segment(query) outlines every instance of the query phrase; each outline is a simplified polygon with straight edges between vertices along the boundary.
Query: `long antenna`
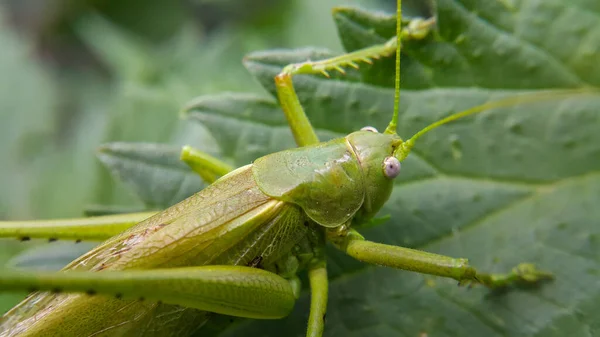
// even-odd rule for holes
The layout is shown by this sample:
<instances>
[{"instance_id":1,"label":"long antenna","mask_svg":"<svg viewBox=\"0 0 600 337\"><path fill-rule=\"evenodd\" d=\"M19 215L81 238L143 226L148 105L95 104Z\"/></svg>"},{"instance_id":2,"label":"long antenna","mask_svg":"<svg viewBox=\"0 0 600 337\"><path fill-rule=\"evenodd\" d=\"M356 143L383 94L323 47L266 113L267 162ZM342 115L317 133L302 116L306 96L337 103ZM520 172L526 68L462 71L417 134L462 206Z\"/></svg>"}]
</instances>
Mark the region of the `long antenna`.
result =
<instances>
[{"instance_id":1,"label":"long antenna","mask_svg":"<svg viewBox=\"0 0 600 337\"><path fill-rule=\"evenodd\" d=\"M571 89L557 90L538 93L532 93L509 97L485 103L460 112L455 113L431 124L420 130L405 142L399 142L399 146L394 154L399 160L405 159L414 145L416 140L426 133L440 126L459 119L493 109L505 107L509 107L523 104L548 101L574 97L580 95L598 95L600 91L588 88L583 88L579 89Z\"/></svg>"},{"instance_id":2,"label":"long antenna","mask_svg":"<svg viewBox=\"0 0 600 337\"><path fill-rule=\"evenodd\" d=\"M396 44L395 75L395 87L394 106L394 110L392 118L384 133L389 134L396 134L397 128L397 123L399 111L400 95L400 80L401 40L401 23L402 15L401 4L401 0L397 0L397 14L396 37Z\"/></svg>"}]
</instances>

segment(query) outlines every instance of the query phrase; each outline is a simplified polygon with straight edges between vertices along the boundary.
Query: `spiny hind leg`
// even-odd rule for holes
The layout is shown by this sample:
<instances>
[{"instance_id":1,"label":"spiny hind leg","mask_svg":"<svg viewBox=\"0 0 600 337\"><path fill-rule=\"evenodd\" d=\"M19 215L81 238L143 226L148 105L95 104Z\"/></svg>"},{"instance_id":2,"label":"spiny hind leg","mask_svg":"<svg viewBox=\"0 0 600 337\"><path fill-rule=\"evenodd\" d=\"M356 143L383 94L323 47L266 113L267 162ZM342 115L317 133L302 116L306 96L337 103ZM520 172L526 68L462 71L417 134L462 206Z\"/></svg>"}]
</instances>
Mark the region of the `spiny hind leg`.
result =
<instances>
[{"instance_id":1,"label":"spiny hind leg","mask_svg":"<svg viewBox=\"0 0 600 337\"><path fill-rule=\"evenodd\" d=\"M302 62L288 65L275 77L275 82L279 100L292 132L298 146L304 146L316 144L319 140L303 109L293 86L292 77L297 74L322 74L329 77L329 72L334 70L344 74L344 67L348 66L358 68L360 62L372 64L373 60L392 55L396 51L398 40L396 36L384 43L323 60ZM415 19L408 22L403 28L399 41L422 39L430 32L436 20L432 18L427 20Z\"/></svg>"}]
</instances>

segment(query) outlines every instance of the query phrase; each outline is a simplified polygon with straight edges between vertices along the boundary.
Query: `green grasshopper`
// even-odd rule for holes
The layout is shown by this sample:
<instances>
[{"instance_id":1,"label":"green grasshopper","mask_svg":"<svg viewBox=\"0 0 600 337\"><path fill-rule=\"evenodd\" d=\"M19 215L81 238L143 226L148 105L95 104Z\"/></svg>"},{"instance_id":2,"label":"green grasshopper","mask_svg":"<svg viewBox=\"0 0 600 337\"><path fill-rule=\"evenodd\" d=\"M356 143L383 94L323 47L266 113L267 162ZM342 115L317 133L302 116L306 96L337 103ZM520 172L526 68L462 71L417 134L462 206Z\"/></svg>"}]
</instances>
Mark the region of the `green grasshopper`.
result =
<instances>
[{"instance_id":1,"label":"green grasshopper","mask_svg":"<svg viewBox=\"0 0 600 337\"><path fill-rule=\"evenodd\" d=\"M467 260L367 241L354 229L372 220L390 196L394 178L400 174L400 162L407 157L419 137L441 125L489 109L543 99L543 95L512 98L486 104L450 116L428 126L405 141L396 134L399 94L400 48L404 40L424 38L431 28L434 21L416 19L403 26L398 19L397 36L386 43L329 59L288 65L275 79L279 100L299 148L274 153L258 159L253 163L236 169L202 152L187 147L182 150L182 159L213 184L191 197L132 226L142 215L105 217L62 224L1 224L0 232L3 236L69 239L108 239L104 243L72 262L60 273L5 271L0 275L0 290L26 290L34 293L0 319L0 335L4 336L189 335L217 314L260 319L282 318L290 313L300 293L299 272L307 270L311 293L311 301L307 336L323 335L328 294L328 282L324 251L326 241L355 259L368 263L454 279L461 285L481 285L495 289L523 283L532 284L553 277L528 263L522 263L506 274L484 273L470 266ZM293 86L292 77L297 74L323 74L389 55L396 53L396 100L394 113L388 127L381 134L371 126L329 142L320 142L301 106ZM398 0L398 18L402 15Z\"/></svg>"}]
</instances>

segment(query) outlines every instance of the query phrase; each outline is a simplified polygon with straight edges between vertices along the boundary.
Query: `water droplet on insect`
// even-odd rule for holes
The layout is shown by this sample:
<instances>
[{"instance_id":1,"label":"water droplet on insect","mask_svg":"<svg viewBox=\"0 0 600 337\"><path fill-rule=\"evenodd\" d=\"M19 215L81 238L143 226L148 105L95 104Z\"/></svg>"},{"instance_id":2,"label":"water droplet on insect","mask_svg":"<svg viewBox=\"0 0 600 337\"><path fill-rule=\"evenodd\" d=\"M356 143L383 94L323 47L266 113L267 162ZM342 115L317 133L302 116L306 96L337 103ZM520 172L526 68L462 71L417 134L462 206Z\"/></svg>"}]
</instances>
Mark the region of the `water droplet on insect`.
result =
<instances>
[{"instance_id":1,"label":"water droplet on insect","mask_svg":"<svg viewBox=\"0 0 600 337\"><path fill-rule=\"evenodd\" d=\"M477 194L473 194L472 199L473 202L478 202L482 200L482 196L481 195L476 193Z\"/></svg>"},{"instance_id":2,"label":"water droplet on insect","mask_svg":"<svg viewBox=\"0 0 600 337\"><path fill-rule=\"evenodd\" d=\"M451 134L449 138L451 147L451 151L453 159L456 160L460 160L462 157L462 145L459 140L459 136L455 134Z\"/></svg>"},{"instance_id":3,"label":"water droplet on insect","mask_svg":"<svg viewBox=\"0 0 600 337\"><path fill-rule=\"evenodd\" d=\"M568 226L568 224L563 222L561 224L560 222L557 226L558 229L561 230L565 230Z\"/></svg>"}]
</instances>

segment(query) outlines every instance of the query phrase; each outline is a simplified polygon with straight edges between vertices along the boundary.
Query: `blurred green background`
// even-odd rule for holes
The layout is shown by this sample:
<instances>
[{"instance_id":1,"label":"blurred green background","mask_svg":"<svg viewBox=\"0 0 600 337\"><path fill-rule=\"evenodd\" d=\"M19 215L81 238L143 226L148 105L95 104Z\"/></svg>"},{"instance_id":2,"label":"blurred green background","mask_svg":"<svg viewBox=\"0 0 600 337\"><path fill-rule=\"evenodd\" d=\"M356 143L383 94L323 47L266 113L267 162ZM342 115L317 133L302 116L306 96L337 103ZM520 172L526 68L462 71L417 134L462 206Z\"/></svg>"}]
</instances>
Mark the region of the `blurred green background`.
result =
<instances>
[{"instance_id":1,"label":"blurred green background","mask_svg":"<svg viewBox=\"0 0 600 337\"><path fill-rule=\"evenodd\" d=\"M262 0L258 1L74 1L64 0L42 1L0 1L0 159L0 219L29 219L79 216L90 205L140 205L132 195L115 183L95 157L97 146L108 141L136 141L178 144L211 142L198 130L191 130L180 121L178 112L182 105L197 95L229 91L258 92L263 90L251 77L241 63L243 55L251 51L282 47L317 46L342 51L331 16L331 7L344 4L357 4L372 8L393 9L394 1L303 0L299 1Z\"/></svg>"}]
</instances>

